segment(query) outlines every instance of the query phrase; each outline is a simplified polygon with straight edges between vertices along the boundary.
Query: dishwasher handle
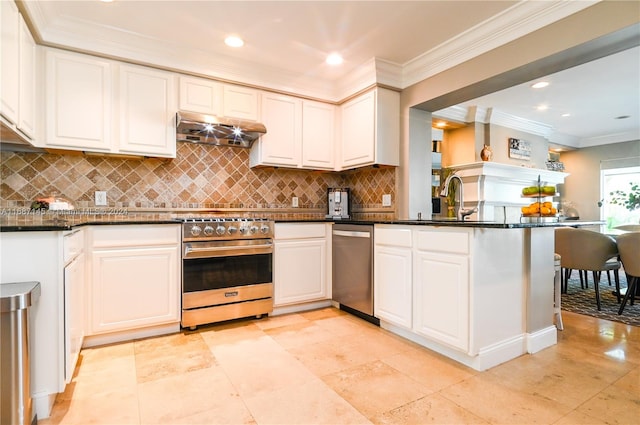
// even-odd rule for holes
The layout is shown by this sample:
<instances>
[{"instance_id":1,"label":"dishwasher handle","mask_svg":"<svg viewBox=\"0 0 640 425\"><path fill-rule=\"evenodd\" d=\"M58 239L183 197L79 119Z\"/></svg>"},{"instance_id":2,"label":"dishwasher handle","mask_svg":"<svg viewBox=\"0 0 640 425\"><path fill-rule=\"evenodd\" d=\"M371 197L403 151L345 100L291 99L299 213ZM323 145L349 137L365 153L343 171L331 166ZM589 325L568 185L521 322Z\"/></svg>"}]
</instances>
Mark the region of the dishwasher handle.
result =
<instances>
[{"instance_id":1,"label":"dishwasher handle","mask_svg":"<svg viewBox=\"0 0 640 425\"><path fill-rule=\"evenodd\" d=\"M333 230L332 234L335 236L354 237L367 238L371 238L371 232L353 231Z\"/></svg>"}]
</instances>

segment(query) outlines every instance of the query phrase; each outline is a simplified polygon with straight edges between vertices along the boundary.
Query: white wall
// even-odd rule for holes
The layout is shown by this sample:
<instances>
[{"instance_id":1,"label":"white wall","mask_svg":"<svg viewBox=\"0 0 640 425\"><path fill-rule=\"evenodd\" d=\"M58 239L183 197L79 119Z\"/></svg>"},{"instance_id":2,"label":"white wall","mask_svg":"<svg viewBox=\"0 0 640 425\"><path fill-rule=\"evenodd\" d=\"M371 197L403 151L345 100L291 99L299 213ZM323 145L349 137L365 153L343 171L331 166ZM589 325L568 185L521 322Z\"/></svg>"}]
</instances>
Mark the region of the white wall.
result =
<instances>
[{"instance_id":1,"label":"white wall","mask_svg":"<svg viewBox=\"0 0 640 425\"><path fill-rule=\"evenodd\" d=\"M636 158L635 164L640 166L640 141L631 141L629 142L619 143L597 146L561 153L560 160L565 164L565 171L571 174L565 180L564 191L562 198L563 202L571 201L577 209L582 220L600 220L600 208L597 204L600 199L600 164L603 160Z\"/></svg>"}]
</instances>

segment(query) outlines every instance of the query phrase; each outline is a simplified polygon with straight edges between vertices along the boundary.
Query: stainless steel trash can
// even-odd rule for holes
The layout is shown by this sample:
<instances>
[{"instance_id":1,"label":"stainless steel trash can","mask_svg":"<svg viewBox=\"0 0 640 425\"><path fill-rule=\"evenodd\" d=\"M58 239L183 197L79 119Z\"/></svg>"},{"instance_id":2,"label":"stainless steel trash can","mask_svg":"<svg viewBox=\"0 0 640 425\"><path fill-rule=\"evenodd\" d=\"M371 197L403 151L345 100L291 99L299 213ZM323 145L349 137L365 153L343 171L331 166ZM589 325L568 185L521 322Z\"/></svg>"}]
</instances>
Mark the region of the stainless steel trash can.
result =
<instances>
[{"instance_id":1,"label":"stainless steel trash can","mask_svg":"<svg viewBox=\"0 0 640 425\"><path fill-rule=\"evenodd\" d=\"M0 284L0 397L0 424L29 425L37 421L33 408L30 390L29 314L29 308L39 299L41 290L39 282L21 282Z\"/></svg>"}]
</instances>

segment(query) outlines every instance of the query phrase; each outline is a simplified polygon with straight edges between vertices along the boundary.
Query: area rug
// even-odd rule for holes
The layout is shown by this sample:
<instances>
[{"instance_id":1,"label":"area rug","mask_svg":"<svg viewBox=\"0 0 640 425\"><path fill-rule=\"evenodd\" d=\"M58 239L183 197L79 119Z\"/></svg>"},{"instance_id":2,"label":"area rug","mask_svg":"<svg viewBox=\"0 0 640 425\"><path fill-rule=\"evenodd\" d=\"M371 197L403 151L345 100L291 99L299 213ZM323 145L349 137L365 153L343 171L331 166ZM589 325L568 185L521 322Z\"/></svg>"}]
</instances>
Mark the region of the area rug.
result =
<instances>
[{"instance_id":1,"label":"area rug","mask_svg":"<svg viewBox=\"0 0 640 425\"><path fill-rule=\"evenodd\" d=\"M568 289L567 294L562 294L561 305L562 310L571 312L623 323L635 326L640 326L640 301L637 299L632 307L628 301L622 315L618 315L619 304L615 295L614 296L615 286L612 273L612 286L609 286L606 274L603 274L600 284L601 306L601 311L597 310L594 286L592 274L589 272L589 279L588 288L582 289L577 271L574 271L571 278L568 283ZM621 288L627 288L627 283L624 273L620 273L620 284Z\"/></svg>"}]
</instances>

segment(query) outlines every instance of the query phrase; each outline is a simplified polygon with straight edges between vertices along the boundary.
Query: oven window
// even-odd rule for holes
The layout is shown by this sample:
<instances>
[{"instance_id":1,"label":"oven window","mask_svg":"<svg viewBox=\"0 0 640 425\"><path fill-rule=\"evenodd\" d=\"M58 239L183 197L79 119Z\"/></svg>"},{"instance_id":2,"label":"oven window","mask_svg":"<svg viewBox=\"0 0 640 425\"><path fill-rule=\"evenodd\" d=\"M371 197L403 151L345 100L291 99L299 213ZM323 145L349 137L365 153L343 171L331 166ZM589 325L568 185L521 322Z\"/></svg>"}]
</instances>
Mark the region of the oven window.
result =
<instances>
[{"instance_id":1,"label":"oven window","mask_svg":"<svg viewBox=\"0 0 640 425\"><path fill-rule=\"evenodd\" d=\"M255 255L247 255L223 257L188 259L183 259L183 292L189 292L216 289L272 282L272 254L259 254Z\"/></svg>"}]
</instances>

